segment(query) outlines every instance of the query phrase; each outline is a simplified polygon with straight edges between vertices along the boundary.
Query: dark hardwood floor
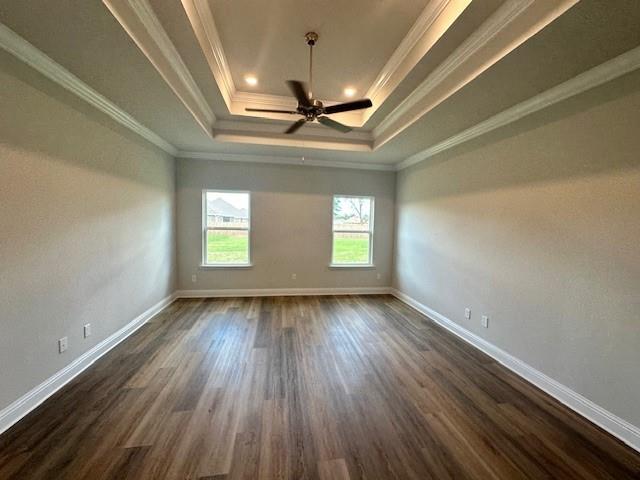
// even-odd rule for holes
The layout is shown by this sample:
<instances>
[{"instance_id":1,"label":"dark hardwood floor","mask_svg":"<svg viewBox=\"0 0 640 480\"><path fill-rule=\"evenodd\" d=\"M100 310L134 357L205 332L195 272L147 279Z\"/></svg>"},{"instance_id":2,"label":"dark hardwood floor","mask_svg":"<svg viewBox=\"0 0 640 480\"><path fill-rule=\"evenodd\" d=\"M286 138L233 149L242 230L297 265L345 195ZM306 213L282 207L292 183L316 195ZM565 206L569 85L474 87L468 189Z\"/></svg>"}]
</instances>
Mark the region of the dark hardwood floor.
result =
<instances>
[{"instance_id":1,"label":"dark hardwood floor","mask_svg":"<svg viewBox=\"0 0 640 480\"><path fill-rule=\"evenodd\" d=\"M0 438L0 479L304 479L448 479L640 479L640 456L582 418L395 299L387 296L355 296L182 300L176 302Z\"/></svg>"}]
</instances>

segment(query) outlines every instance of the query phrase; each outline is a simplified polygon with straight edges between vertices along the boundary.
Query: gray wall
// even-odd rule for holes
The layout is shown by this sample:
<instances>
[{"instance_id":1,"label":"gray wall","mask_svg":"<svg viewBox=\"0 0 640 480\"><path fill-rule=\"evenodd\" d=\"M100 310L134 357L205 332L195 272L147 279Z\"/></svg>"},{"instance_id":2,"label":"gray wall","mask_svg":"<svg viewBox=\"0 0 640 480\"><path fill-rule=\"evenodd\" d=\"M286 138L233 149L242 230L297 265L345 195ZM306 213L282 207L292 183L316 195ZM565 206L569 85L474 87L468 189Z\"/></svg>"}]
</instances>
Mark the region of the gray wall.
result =
<instances>
[{"instance_id":1,"label":"gray wall","mask_svg":"<svg viewBox=\"0 0 640 480\"><path fill-rule=\"evenodd\" d=\"M177 167L178 255L179 289L303 288L340 287L384 287L391 285L395 173L373 171L252 163L215 162L204 160L179 159ZM201 223L201 191L206 188L251 190L251 247L253 268L201 269L202 228ZM373 248L375 269L351 268L329 269L331 252L332 194L375 195L374 244ZM191 279L193 274L198 276L194 284ZM297 280L291 279L291 273L296 273Z\"/></svg>"},{"instance_id":2,"label":"gray wall","mask_svg":"<svg viewBox=\"0 0 640 480\"><path fill-rule=\"evenodd\" d=\"M0 282L0 410L174 291L175 287L175 161L131 134L123 131L92 109L80 104L33 72L4 55L0 55ZM57 340L68 335L68 351L59 355ZM92 323L93 335L83 339L83 324Z\"/></svg>"},{"instance_id":3,"label":"gray wall","mask_svg":"<svg viewBox=\"0 0 640 480\"><path fill-rule=\"evenodd\" d=\"M638 72L553 107L474 142L399 172L397 179L397 223L394 286L410 296L512 354L635 425L640 425L640 78ZM480 326L480 315L490 315L489 330ZM472 307L472 320L464 319L464 307Z\"/></svg>"}]
</instances>

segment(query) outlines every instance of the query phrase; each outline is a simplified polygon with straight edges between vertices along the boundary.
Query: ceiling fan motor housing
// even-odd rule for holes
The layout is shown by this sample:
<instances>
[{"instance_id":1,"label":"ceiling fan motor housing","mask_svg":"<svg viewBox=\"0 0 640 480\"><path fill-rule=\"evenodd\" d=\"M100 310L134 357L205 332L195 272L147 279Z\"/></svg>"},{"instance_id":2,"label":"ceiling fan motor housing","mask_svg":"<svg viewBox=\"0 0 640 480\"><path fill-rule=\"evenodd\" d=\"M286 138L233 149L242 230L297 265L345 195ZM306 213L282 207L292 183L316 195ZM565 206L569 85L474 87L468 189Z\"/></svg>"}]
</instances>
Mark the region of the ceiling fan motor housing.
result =
<instances>
[{"instance_id":1,"label":"ceiling fan motor housing","mask_svg":"<svg viewBox=\"0 0 640 480\"><path fill-rule=\"evenodd\" d=\"M310 106L306 106L299 104L297 108L298 112L306 117L307 121L313 121L318 115L322 114L323 110L323 104L320 100L312 99L310 101L312 105Z\"/></svg>"},{"instance_id":2,"label":"ceiling fan motor housing","mask_svg":"<svg viewBox=\"0 0 640 480\"><path fill-rule=\"evenodd\" d=\"M309 32L305 34L305 38L306 42L309 46L314 46L317 42L319 37L317 33L315 32Z\"/></svg>"}]
</instances>

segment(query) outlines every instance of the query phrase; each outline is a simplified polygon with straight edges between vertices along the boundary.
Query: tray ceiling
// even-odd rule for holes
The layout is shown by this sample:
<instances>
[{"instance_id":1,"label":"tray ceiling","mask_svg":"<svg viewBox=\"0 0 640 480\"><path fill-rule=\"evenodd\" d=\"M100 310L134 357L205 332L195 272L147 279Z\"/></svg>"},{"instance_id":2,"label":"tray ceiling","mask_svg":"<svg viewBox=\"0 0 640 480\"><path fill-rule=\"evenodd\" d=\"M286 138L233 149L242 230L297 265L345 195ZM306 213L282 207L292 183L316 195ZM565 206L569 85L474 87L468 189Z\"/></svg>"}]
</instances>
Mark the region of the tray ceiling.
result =
<instances>
[{"instance_id":1,"label":"tray ceiling","mask_svg":"<svg viewBox=\"0 0 640 480\"><path fill-rule=\"evenodd\" d=\"M556 101L635 69L640 56L637 23L640 19L639 3L622 1L612 10L607 2L565 0L538 2L527 0L433 0L336 2L327 0L270 2L241 0L107 0L83 3L63 2L54 9L46 0L0 1L0 19L10 30L0 31L0 46L149 140L156 134L177 153L202 158L249 160L257 155L268 161L304 162L381 168L438 151L484 130L473 125L503 125L502 112L511 112L507 120L544 107L550 97ZM375 107L366 111L339 115L337 119L356 128L345 136L318 125L307 125L294 136L281 133L294 118L278 116L248 117L244 107L277 108L296 106L283 83L286 78L306 79L308 51L302 37L307 30L319 31L320 41L314 52L314 92L326 102L344 102L343 87L350 86L358 90L356 97L371 96ZM621 59L590 75L589 70L619 55ZM248 72L259 77L254 88L243 81ZM584 72L586 80L570 83L571 78ZM565 81L559 95L552 91Z\"/></svg>"},{"instance_id":2,"label":"tray ceiling","mask_svg":"<svg viewBox=\"0 0 640 480\"><path fill-rule=\"evenodd\" d=\"M415 67L450 29L470 4L470 0L430 0L423 4L416 2L378 2L366 9L364 3L341 7L343 2L311 4L307 2L262 5L243 2L212 2L208 0L181 0L191 27L230 114L293 121L298 117L283 114L246 112L247 108L294 110L296 104L292 97L257 91L260 87L260 77L263 73L268 87L275 89L278 76L289 72L291 60L299 59L300 49L288 34L272 48L264 45L269 44L270 28L280 30L287 21L304 26L299 33L311 28L321 31L322 24L330 33L329 46L342 53L323 56L319 66L341 79L341 75L351 75L356 65L364 86L373 77L373 82L363 94L374 102L372 108L339 114L332 118L355 128L363 127ZM102 0L191 113L196 121L214 140L225 142L364 152L374 151L386 143L575 4L577 0L560 0L552 3L517 0L506 0L404 99L368 133L337 134L307 127L302 135L285 135L270 128L259 128L231 122L215 125L216 117L152 5L146 0ZM263 72L246 72L259 78L254 91L239 90L240 72L233 67L263 57ZM368 36L386 23L389 29L388 35L380 36L373 45L378 51L367 54ZM320 88L328 93L337 87L331 87L331 80L320 80ZM237 58L230 60L223 41L225 36ZM342 38L343 31L351 22L358 26L351 28L351 39ZM357 62L361 55L368 55L369 62ZM335 55L336 68L326 61ZM416 21L407 20L417 14ZM331 101L320 97L326 103Z\"/></svg>"}]
</instances>

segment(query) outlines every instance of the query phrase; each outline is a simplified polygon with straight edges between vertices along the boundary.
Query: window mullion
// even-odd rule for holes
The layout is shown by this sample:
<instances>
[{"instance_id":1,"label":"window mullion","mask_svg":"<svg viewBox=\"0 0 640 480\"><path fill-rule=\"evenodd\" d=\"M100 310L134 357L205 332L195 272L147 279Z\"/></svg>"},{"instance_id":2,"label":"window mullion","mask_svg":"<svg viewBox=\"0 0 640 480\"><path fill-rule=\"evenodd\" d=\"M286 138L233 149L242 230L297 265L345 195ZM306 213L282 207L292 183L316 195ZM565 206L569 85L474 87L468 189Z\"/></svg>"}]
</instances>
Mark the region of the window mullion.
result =
<instances>
[{"instance_id":1,"label":"window mullion","mask_svg":"<svg viewBox=\"0 0 640 480\"><path fill-rule=\"evenodd\" d=\"M206 230L209 231L248 231L251 229L247 228L237 227L238 228L232 227L207 227Z\"/></svg>"}]
</instances>

